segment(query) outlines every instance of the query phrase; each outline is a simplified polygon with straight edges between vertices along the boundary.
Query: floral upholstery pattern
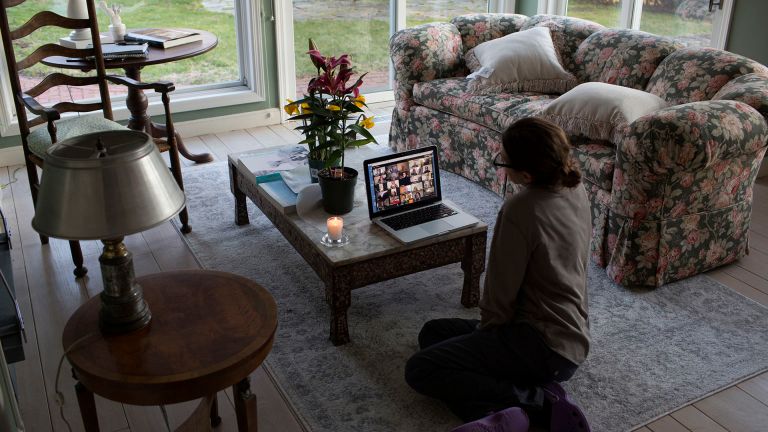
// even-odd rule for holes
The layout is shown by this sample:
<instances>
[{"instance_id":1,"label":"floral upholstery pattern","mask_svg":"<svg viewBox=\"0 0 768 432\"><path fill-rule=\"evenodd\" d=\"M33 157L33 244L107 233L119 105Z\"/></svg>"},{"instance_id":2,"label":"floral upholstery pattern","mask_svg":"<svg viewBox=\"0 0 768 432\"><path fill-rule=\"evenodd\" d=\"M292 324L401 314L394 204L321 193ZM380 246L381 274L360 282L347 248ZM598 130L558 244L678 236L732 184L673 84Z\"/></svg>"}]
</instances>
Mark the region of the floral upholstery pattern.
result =
<instances>
[{"instance_id":1,"label":"floral upholstery pattern","mask_svg":"<svg viewBox=\"0 0 768 432\"><path fill-rule=\"evenodd\" d=\"M399 31L390 38L390 54L394 68L395 82L395 95L396 105L392 120L391 139L395 140L395 147L405 147L404 138L400 133L401 127L407 120L408 112L412 104L412 90L415 83L456 76L465 76L466 72L462 58L463 53L461 36L453 24L445 23L431 23Z\"/></svg>"},{"instance_id":2,"label":"floral upholstery pattern","mask_svg":"<svg viewBox=\"0 0 768 432\"><path fill-rule=\"evenodd\" d=\"M607 29L592 34L580 45L576 52L575 61L578 67L577 75L580 80L587 82L603 82L641 90L645 89L652 75L662 60L683 46L669 38L653 35L645 32L623 29Z\"/></svg>"},{"instance_id":3,"label":"floral upholstery pattern","mask_svg":"<svg viewBox=\"0 0 768 432\"><path fill-rule=\"evenodd\" d=\"M768 75L752 74L747 74L736 78L730 81L726 84L713 96L712 100L734 100L743 102L753 107L765 117L768 118Z\"/></svg>"},{"instance_id":4,"label":"floral upholstery pattern","mask_svg":"<svg viewBox=\"0 0 768 432\"><path fill-rule=\"evenodd\" d=\"M463 15L452 19L451 22L457 29L461 35L463 46L463 50L462 55L471 49L482 43L519 31L521 27L528 19L526 15L491 13L477 14Z\"/></svg>"},{"instance_id":5,"label":"floral upholstery pattern","mask_svg":"<svg viewBox=\"0 0 768 432\"><path fill-rule=\"evenodd\" d=\"M613 145L608 142L602 141L591 140L585 137L571 137L572 149L572 155L578 163L582 173L582 179L598 186L602 189L610 192L612 188L613 175L616 158L616 151Z\"/></svg>"},{"instance_id":6,"label":"floral upholstery pattern","mask_svg":"<svg viewBox=\"0 0 768 432\"><path fill-rule=\"evenodd\" d=\"M768 122L755 110L746 104L735 101L708 101L691 103L666 109L639 119L630 126L629 136L618 149L609 209L619 231L609 230L609 248L612 252L608 275L624 284L655 285L699 273L737 259L745 253L753 184L766 149L768 137ZM670 253L676 254L674 260L668 258Z\"/></svg>"},{"instance_id":7,"label":"floral upholstery pattern","mask_svg":"<svg viewBox=\"0 0 768 432\"><path fill-rule=\"evenodd\" d=\"M575 56L577 49L584 40L592 34L605 28L601 25L593 22L577 18L549 15L535 15L528 20L520 30L526 30L534 27L545 26L549 28L551 32L554 45L560 57L563 67L574 74L578 68L575 61Z\"/></svg>"},{"instance_id":8,"label":"floral upholstery pattern","mask_svg":"<svg viewBox=\"0 0 768 432\"><path fill-rule=\"evenodd\" d=\"M739 76L756 72L763 74L768 74L768 67L764 66L757 62L736 54L712 48L685 48L676 51L664 59L653 74L645 90L660 97L673 105L706 100L711 100L716 93L729 81Z\"/></svg>"},{"instance_id":9,"label":"floral upholstery pattern","mask_svg":"<svg viewBox=\"0 0 768 432\"><path fill-rule=\"evenodd\" d=\"M478 183L487 188L502 195L505 181L503 170L495 168L492 161L501 148L501 134L478 124L461 119L455 116L437 111L425 107L417 106L411 110L408 125L407 148L415 148L430 143L438 147L441 168L463 176Z\"/></svg>"},{"instance_id":10,"label":"floral upholstery pattern","mask_svg":"<svg viewBox=\"0 0 768 432\"><path fill-rule=\"evenodd\" d=\"M616 282L626 286L659 286L733 261L747 254L754 181L768 145L768 68L736 54L708 48L681 48L667 39L639 32L603 29L600 25L570 18L537 15L520 24L521 17L486 14L454 18L455 25L430 25L421 27L420 34L395 35L392 53L398 81L390 144L396 151L431 144L439 146L442 168L469 178L500 194L514 194L517 190L491 162L501 146L501 131L517 119L539 115L554 97L529 93L482 95L470 93L461 77L467 73L460 56L470 46L493 36L546 24L561 39L560 48L564 66L586 81L601 81L646 90L666 100L671 106L639 118L627 126L615 146L582 137L572 137L572 156L580 166L591 207L593 232L591 245L592 259ZM446 65L439 64L441 57L422 41L447 40Z\"/></svg>"},{"instance_id":11,"label":"floral upholstery pattern","mask_svg":"<svg viewBox=\"0 0 768 432\"><path fill-rule=\"evenodd\" d=\"M553 100L556 96L532 93L511 93L477 94L468 91L469 80L461 78L449 78L415 84L413 91L413 99L415 103L468 120L494 130L500 133L515 121L522 118L512 109L522 104L537 100Z\"/></svg>"},{"instance_id":12,"label":"floral upholstery pattern","mask_svg":"<svg viewBox=\"0 0 768 432\"><path fill-rule=\"evenodd\" d=\"M99 115L88 115L61 119L56 122L56 132L57 141L61 141L70 137L91 133L112 130L124 130L126 127L116 122L107 119ZM49 133L46 127L42 126L31 132L27 137L28 147L33 154L43 159L48 148L52 145Z\"/></svg>"}]
</instances>

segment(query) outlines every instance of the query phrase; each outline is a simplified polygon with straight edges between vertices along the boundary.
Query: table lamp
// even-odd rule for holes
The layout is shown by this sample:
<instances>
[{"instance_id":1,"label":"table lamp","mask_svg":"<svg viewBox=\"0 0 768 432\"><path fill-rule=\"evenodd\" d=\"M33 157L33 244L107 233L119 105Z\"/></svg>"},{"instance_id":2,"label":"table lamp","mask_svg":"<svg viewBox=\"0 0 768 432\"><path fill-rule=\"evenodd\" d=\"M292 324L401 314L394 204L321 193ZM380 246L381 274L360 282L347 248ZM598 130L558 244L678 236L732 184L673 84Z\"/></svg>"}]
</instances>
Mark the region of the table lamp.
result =
<instances>
[{"instance_id":1,"label":"table lamp","mask_svg":"<svg viewBox=\"0 0 768 432\"><path fill-rule=\"evenodd\" d=\"M142 290L135 280L132 256L123 243L124 236L147 230L169 220L185 207L186 198L174 179L151 138L144 132L126 130L93 133L67 139L51 146L45 155L43 172L32 226L38 233L51 237L72 240L102 240L105 249L99 258L104 288L101 294L100 326L103 333L122 333L142 328L149 323L152 315L143 298Z\"/></svg>"}]
</instances>

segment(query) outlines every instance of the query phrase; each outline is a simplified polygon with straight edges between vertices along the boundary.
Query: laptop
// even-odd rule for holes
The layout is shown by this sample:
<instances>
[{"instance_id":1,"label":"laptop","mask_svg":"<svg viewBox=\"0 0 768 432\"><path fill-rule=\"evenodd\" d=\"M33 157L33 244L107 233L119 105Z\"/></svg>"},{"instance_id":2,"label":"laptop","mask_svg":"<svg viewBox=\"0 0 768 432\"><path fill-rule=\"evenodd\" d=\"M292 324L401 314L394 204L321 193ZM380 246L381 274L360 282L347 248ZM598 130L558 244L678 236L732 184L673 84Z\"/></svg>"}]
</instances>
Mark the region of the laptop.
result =
<instances>
[{"instance_id":1,"label":"laptop","mask_svg":"<svg viewBox=\"0 0 768 432\"><path fill-rule=\"evenodd\" d=\"M477 218L463 211L452 202L442 199L437 151L435 145L366 160L363 164L365 175L369 215L372 221L403 243L410 243L474 225L479 222Z\"/></svg>"}]
</instances>

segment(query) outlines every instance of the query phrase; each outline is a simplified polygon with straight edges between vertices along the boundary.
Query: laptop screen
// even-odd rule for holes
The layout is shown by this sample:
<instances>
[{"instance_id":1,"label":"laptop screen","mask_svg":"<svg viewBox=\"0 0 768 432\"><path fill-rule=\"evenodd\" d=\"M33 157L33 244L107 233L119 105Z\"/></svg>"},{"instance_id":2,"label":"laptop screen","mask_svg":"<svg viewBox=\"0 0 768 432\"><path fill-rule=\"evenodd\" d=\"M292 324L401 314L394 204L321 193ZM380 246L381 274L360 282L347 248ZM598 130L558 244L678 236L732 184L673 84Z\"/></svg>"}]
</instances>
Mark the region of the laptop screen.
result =
<instances>
[{"instance_id":1,"label":"laptop screen","mask_svg":"<svg viewBox=\"0 0 768 432\"><path fill-rule=\"evenodd\" d=\"M366 177L366 186L368 190L369 212L372 218L396 212L407 208L416 207L432 203L440 199L439 180L439 173L437 167L436 147L432 146L378 158L365 162Z\"/></svg>"}]
</instances>

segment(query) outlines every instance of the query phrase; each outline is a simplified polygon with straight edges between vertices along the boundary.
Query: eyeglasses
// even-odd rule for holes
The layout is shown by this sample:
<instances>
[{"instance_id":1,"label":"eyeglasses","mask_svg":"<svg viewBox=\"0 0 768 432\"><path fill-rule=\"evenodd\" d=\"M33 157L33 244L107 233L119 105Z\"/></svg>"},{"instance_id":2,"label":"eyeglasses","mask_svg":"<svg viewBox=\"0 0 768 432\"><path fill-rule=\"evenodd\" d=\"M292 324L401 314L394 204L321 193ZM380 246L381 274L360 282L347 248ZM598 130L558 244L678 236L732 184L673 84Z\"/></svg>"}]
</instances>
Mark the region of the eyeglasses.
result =
<instances>
[{"instance_id":1,"label":"eyeglasses","mask_svg":"<svg viewBox=\"0 0 768 432\"><path fill-rule=\"evenodd\" d=\"M494 166L507 168L514 169L512 165L509 164L504 162L502 155L502 153L497 153L492 162Z\"/></svg>"}]
</instances>

